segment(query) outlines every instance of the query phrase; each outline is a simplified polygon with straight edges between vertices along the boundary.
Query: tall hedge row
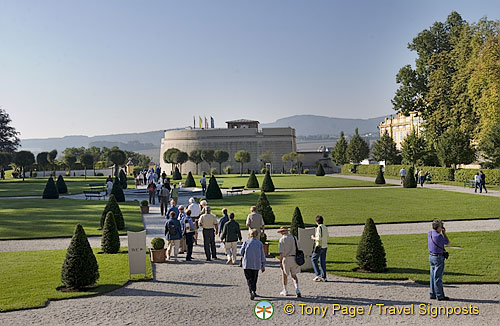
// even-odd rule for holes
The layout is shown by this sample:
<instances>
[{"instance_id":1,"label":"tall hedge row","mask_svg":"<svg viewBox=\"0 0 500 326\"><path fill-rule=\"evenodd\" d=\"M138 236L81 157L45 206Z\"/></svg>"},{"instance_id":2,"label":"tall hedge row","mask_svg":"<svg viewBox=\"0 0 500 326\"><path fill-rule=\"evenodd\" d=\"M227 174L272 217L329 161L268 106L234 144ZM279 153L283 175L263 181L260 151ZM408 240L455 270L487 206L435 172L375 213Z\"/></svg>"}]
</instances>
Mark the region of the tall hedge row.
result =
<instances>
[{"instance_id":1,"label":"tall hedge row","mask_svg":"<svg viewBox=\"0 0 500 326\"><path fill-rule=\"evenodd\" d=\"M486 183L489 184L500 185L500 169L460 169L456 171L455 172L455 181L463 182L471 180L473 180L475 174L480 171L483 171L486 176Z\"/></svg>"},{"instance_id":2,"label":"tall hedge row","mask_svg":"<svg viewBox=\"0 0 500 326\"><path fill-rule=\"evenodd\" d=\"M453 180L461 181L456 179L456 173L463 170L457 170L454 174L454 170L451 168L439 167L425 166L417 167L419 170L422 169L429 172L432 176L432 180L437 182L442 181L455 181ZM357 165L356 168L356 174L364 175L363 174L375 175L378 173L379 165ZM399 177L401 168L404 167L408 171L410 167L409 165L386 165L384 173L385 176L395 177ZM352 164L346 164L342 166L341 173L344 174L353 174L349 171L355 166ZM478 170L470 169L464 169L474 171L473 176ZM485 168L483 171L488 175ZM491 175L493 176L493 172Z\"/></svg>"}]
</instances>

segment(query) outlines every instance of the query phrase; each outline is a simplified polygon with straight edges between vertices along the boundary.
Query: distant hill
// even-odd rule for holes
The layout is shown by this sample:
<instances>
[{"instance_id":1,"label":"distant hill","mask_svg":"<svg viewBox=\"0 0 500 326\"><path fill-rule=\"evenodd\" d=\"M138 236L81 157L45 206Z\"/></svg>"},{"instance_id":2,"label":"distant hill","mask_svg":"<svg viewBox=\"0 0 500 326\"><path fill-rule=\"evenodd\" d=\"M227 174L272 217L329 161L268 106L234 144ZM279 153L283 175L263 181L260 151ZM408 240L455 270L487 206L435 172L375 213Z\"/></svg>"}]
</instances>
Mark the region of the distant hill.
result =
<instances>
[{"instance_id":1,"label":"distant hill","mask_svg":"<svg viewBox=\"0 0 500 326\"><path fill-rule=\"evenodd\" d=\"M358 128L360 134L364 134L373 133L378 134L378 130L377 126L384 120L385 116L367 119L349 119L312 115L296 115L289 117L279 119L272 123L261 124L261 127L265 128L276 127L290 127L295 128L297 137L298 136L325 135L338 136L342 130L347 135L353 135L355 128Z\"/></svg>"}]
</instances>

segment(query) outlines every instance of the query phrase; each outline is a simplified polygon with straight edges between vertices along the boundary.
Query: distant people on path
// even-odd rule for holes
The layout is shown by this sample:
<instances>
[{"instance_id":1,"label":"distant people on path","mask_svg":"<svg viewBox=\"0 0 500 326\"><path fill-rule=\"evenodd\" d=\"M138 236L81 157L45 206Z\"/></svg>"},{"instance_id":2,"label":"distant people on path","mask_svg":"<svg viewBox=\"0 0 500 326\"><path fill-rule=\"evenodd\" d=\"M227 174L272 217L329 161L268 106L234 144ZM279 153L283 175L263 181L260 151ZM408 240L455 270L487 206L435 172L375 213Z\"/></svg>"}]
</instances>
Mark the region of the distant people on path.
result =
<instances>
[{"instance_id":1,"label":"distant people on path","mask_svg":"<svg viewBox=\"0 0 500 326\"><path fill-rule=\"evenodd\" d=\"M180 242L180 249L179 253L181 254L185 252L186 250L186 241L184 236L185 232L185 221L186 215L184 211L184 207L183 205L179 205L178 207L179 211L178 219L181 225L182 236Z\"/></svg>"},{"instance_id":2,"label":"distant people on path","mask_svg":"<svg viewBox=\"0 0 500 326\"><path fill-rule=\"evenodd\" d=\"M199 218L198 222L199 226L203 228L204 249L207 261L211 261L212 259L216 260L217 258L216 254L215 235L217 231L217 219L215 215L211 214L211 209L208 205L205 208L205 213Z\"/></svg>"},{"instance_id":3,"label":"distant people on path","mask_svg":"<svg viewBox=\"0 0 500 326\"><path fill-rule=\"evenodd\" d=\"M111 180L109 180L109 177L106 182L106 195L109 196L110 196L113 186L113 182L111 178Z\"/></svg>"},{"instance_id":4,"label":"distant people on path","mask_svg":"<svg viewBox=\"0 0 500 326\"><path fill-rule=\"evenodd\" d=\"M282 279L283 289L279 294L283 296L288 296L287 288L288 275L292 278L295 288L296 296L301 298L301 293L299 287L299 283L297 275L300 271L300 266L296 262L295 258L298 245L296 237L290 234L288 227L281 227L278 231L282 236L279 240L280 268L282 272Z\"/></svg>"},{"instance_id":5,"label":"distant people on path","mask_svg":"<svg viewBox=\"0 0 500 326\"><path fill-rule=\"evenodd\" d=\"M155 205L156 188L156 184L151 180L149 183L147 188L149 197L149 204Z\"/></svg>"},{"instance_id":6,"label":"distant people on path","mask_svg":"<svg viewBox=\"0 0 500 326\"><path fill-rule=\"evenodd\" d=\"M180 245L180 240L182 235L181 226L180 222L178 221L174 212L171 212L165 224L165 234L167 242L167 260L171 259L172 248L174 250L174 257L176 261L177 259L178 253Z\"/></svg>"},{"instance_id":7,"label":"distant people on path","mask_svg":"<svg viewBox=\"0 0 500 326\"><path fill-rule=\"evenodd\" d=\"M204 172L202 177L200 179L200 183L202 188L202 192L203 196L205 196L207 185L206 177L206 173Z\"/></svg>"},{"instance_id":8,"label":"distant people on path","mask_svg":"<svg viewBox=\"0 0 500 326\"><path fill-rule=\"evenodd\" d=\"M326 258L328 243L328 228L323 224L324 220L322 216L316 216L316 222L317 226L315 230L315 235L310 238L315 241L312 257L311 258L314 272L316 276L312 281L323 282L327 282L326 273ZM318 260L320 260L320 269L318 266Z\"/></svg>"},{"instance_id":9,"label":"distant people on path","mask_svg":"<svg viewBox=\"0 0 500 326\"><path fill-rule=\"evenodd\" d=\"M404 182L404 180L406 176L407 171L406 170L404 167L402 167L399 173L400 173L401 183L402 185Z\"/></svg>"},{"instance_id":10,"label":"distant people on path","mask_svg":"<svg viewBox=\"0 0 500 326\"><path fill-rule=\"evenodd\" d=\"M163 184L162 184L161 180L158 180L156 183L156 194L158 198L158 202L160 202L160 192L162 188Z\"/></svg>"},{"instance_id":11,"label":"distant people on path","mask_svg":"<svg viewBox=\"0 0 500 326\"><path fill-rule=\"evenodd\" d=\"M171 191L171 195L172 199L175 203L176 206L178 202L179 192L179 188L178 190L176 183L175 185L174 183L173 188Z\"/></svg>"},{"instance_id":12,"label":"distant people on path","mask_svg":"<svg viewBox=\"0 0 500 326\"><path fill-rule=\"evenodd\" d=\"M194 240L194 236L195 230L194 223L191 217L191 213L192 213L190 209L186 209L186 218L184 219L185 223L184 228L185 232L184 234L186 242L186 248L187 252L186 257L186 261L191 261L192 259L193 246Z\"/></svg>"},{"instance_id":13,"label":"distant people on path","mask_svg":"<svg viewBox=\"0 0 500 326\"><path fill-rule=\"evenodd\" d=\"M430 299L445 300L449 300L449 298L445 296L443 286L443 277L445 265L445 256L446 252L444 246L449 244L449 240L446 234L443 222L437 219L432 222L432 230L428 232L428 245L430 268Z\"/></svg>"},{"instance_id":14,"label":"distant people on path","mask_svg":"<svg viewBox=\"0 0 500 326\"><path fill-rule=\"evenodd\" d=\"M223 228L221 233L221 239L224 243L225 249L226 247L227 260L226 264L232 263L234 265L236 262L237 246L237 242L242 240L241 232L239 224L234 220L235 215L232 213L228 217L229 221L223 224Z\"/></svg>"},{"instance_id":15,"label":"distant people on path","mask_svg":"<svg viewBox=\"0 0 500 326\"><path fill-rule=\"evenodd\" d=\"M242 257L242 265L247 282L250 294L250 299L252 300L257 296L256 289L259 269L263 272L265 271L265 266L266 260L262 242L257 238L259 231L255 229L251 229L249 234L250 238L244 242L241 248L240 253Z\"/></svg>"},{"instance_id":16,"label":"distant people on path","mask_svg":"<svg viewBox=\"0 0 500 326\"><path fill-rule=\"evenodd\" d=\"M179 211L178 207L175 204L174 200L171 200L170 202L171 206L168 210L167 212L167 216L170 216L170 213L172 212L176 213L175 214L176 219L178 217L180 212Z\"/></svg>"},{"instance_id":17,"label":"distant people on path","mask_svg":"<svg viewBox=\"0 0 500 326\"><path fill-rule=\"evenodd\" d=\"M188 210L190 210L193 221L195 225L194 240L195 244L197 244L198 234L198 219L201 214L201 210L200 206L195 200L192 196L188 201L189 203Z\"/></svg>"},{"instance_id":18,"label":"distant people on path","mask_svg":"<svg viewBox=\"0 0 500 326\"><path fill-rule=\"evenodd\" d=\"M106 178L106 183L109 181L113 182L113 179L111 175L108 175L107 180Z\"/></svg>"},{"instance_id":19,"label":"distant people on path","mask_svg":"<svg viewBox=\"0 0 500 326\"><path fill-rule=\"evenodd\" d=\"M166 185L162 185L159 196L160 200L160 206L161 216L165 216L165 215L167 212L169 199L170 197L170 193L166 187Z\"/></svg>"},{"instance_id":20,"label":"distant people on path","mask_svg":"<svg viewBox=\"0 0 500 326\"><path fill-rule=\"evenodd\" d=\"M250 214L247 216L246 225L249 229L249 230L254 229L256 229L258 233L258 238L260 239L261 232L262 233L264 233L265 228L264 221L262 215L258 213L255 206L250 207Z\"/></svg>"},{"instance_id":21,"label":"distant people on path","mask_svg":"<svg viewBox=\"0 0 500 326\"><path fill-rule=\"evenodd\" d=\"M144 185L144 175L143 171L140 171L138 175L139 185Z\"/></svg>"},{"instance_id":22,"label":"distant people on path","mask_svg":"<svg viewBox=\"0 0 500 326\"><path fill-rule=\"evenodd\" d=\"M482 193L482 182L481 177L479 173L478 171L474 177L475 191L477 194L477 190L479 187L479 192Z\"/></svg>"},{"instance_id":23,"label":"distant people on path","mask_svg":"<svg viewBox=\"0 0 500 326\"><path fill-rule=\"evenodd\" d=\"M483 171L481 169L480 173L481 183L481 187L484 189L485 193L488 193L486 186L486 177Z\"/></svg>"},{"instance_id":24,"label":"distant people on path","mask_svg":"<svg viewBox=\"0 0 500 326\"><path fill-rule=\"evenodd\" d=\"M426 178L426 174L424 170L422 169L421 169L418 174L419 178L420 179L418 179L421 186L422 187L424 186L425 178Z\"/></svg>"}]
</instances>

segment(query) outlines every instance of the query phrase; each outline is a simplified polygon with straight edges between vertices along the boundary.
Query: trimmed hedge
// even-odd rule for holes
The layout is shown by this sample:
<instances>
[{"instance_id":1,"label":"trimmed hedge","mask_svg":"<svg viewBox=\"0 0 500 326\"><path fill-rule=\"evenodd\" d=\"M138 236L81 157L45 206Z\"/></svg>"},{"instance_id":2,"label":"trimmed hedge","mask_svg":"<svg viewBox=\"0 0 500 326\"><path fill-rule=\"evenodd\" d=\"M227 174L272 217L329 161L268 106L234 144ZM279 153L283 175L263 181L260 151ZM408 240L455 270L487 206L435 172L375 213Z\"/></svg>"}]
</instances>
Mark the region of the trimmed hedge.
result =
<instances>
[{"instance_id":1,"label":"trimmed hedge","mask_svg":"<svg viewBox=\"0 0 500 326\"><path fill-rule=\"evenodd\" d=\"M432 181L455 181L455 176L453 168L440 167L426 166L421 166L417 169L422 169L429 172L432 177ZM364 175L362 174L374 175L378 174L379 165L356 165L356 174ZM385 168L384 175L392 177L399 177L401 168L404 167L408 171L411 165L386 165ZM354 174L350 172L353 167L354 169L354 164L346 164L342 166L341 173L344 174ZM478 171L474 170L474 174Z\"/></svg>"},{"instance_id":2,"label":"trimmed hedge","mask_svg":"<svg viewBox=\"0 0 500 326\"><path fill-rule=\"evenodd\" d=\"M455 173L455 181L464 182L469 181L474 179L474 175L479 171L483 171L486 176L486 184L500 185L500 169L458 169Z\"/></svg>"}]
</instances>

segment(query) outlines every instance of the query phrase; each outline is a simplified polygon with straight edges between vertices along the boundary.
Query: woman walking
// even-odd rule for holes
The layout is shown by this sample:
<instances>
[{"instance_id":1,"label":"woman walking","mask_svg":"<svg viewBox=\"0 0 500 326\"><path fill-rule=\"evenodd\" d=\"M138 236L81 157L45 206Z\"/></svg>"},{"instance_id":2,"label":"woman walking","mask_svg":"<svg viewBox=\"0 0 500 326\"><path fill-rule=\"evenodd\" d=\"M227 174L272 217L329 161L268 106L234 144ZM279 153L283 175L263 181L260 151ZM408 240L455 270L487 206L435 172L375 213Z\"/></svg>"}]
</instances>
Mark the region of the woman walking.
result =
<instances>
[{"instance_id":1,"label":"woman walking","mask_svg":"<svg viewBox=\"0 0 500 326\"><path fill-rule=\"evenodd\" d=\"M266 260L263 248L263 244L260 240L256 239L258 232L255 228L250 231L250 238L244 242L240 251L242 258L242 265L247 282L250 294L250 299L253 300L257 296L256 292L256 288L258 277L258 273L260 269L263 273L265 270L265 264Z\"/></svg>"}]
</instances>

